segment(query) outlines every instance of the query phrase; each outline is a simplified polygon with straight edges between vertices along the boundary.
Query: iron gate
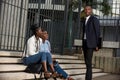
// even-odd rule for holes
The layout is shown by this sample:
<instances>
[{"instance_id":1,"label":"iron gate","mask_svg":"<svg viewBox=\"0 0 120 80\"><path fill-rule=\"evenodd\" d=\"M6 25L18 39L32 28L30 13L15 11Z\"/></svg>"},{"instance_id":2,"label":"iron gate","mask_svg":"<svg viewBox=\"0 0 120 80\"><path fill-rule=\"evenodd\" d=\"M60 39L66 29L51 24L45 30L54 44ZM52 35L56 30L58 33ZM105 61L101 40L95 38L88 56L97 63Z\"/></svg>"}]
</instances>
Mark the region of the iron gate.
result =
<instances>
[{"instance_id":1,"label":"iron gate","mask_svg":"<svg viewBox=\"0 0 120 80\"><path fill-rule=\"evenodd\" d=\"M0 50L8 50L23 51L24 47L24 45L26 41L31 35L30 26L34 24L38 24L41 27L48 31L50 37L49 38L49 39L51 43L53 52L62 52L66 42L65 43L66 38L66 34L68 27L67 29L68 23L68 19L69 7L68 0L1 0L0 3L0 40ZM78 16L79 16L80 9L73 14L77 17ZM80 26L79 24L78 27ZM79 20L78 22L80 22Z\"/></svg>"}]
</instances>

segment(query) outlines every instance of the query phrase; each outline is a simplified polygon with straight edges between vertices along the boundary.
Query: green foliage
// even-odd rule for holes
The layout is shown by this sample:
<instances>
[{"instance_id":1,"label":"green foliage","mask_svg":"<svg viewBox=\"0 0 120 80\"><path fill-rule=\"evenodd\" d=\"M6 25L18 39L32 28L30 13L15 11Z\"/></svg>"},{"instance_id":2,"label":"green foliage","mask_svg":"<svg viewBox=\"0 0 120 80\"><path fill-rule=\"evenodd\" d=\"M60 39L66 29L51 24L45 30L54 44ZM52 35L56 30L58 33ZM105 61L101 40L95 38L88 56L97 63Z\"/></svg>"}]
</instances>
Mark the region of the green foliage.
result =
<instances>
[{"instance_id":1,"label":"green foliage","mask_svg":"<svg viewBox=\"0 0 120 80\"><path fill-rule=\"evenodd\" d=\"M85 7L83 6L88 5L95 6L93 8L97 9L97 8L105 15L107 15L111 13L111 7L108 3L108 0L103 0L103 2L96 2L93 0L82 0L82 6ZM77 7L78 9L79 1L80 0L70 0L69 10L70 9L71 10L75 10ZM83 16L84 14L83 13L85 12L82 11ZM100 6L101 6L101 8L97 7Z\"/></svg>"},{"instance_id":2,"label":"green foliage","mask_svg":"<svg viewBox=\"0 0 120 80\"><path fill-rule=\"evenodd\" d=\"M101 10L104 14L105 15L109 15L107 14L111 13L111 8L109 4L104 1L105 2L100 3L101 6L102 4L102 9Z\"/></svg>"},{"instance_id":3,"label":"green foliage","mask_svg":"<svg viewBox=\"0 0 120 80\"><path fill-rule=\"evenodd\" d=\"M70 7L68 8L73 10L77 8L79 4L78 0L70 0L69 6Z\"/></svg>"}]
</instances>

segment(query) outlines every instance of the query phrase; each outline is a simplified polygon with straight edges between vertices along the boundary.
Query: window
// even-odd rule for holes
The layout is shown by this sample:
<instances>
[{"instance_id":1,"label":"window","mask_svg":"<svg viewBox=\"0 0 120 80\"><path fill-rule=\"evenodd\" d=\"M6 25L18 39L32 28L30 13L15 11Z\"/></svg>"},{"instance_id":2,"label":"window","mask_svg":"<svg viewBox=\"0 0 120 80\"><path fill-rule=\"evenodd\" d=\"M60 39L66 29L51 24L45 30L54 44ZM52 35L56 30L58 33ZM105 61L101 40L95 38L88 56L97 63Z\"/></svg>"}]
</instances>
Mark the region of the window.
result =
<instances>
[{"instance_id":1,"label":"window","mask_svg":"<svg viewBox=\"0 0 120 80\"><path fill-rule=\"evenodd\" d=\"M52 0L52 4L58 4L59 5L63 4L63 1L65 0Z\"/></svg>"},{"instance_id":2,"label":"window","mask_svg":"<svg viewBox=\"0 0 120 80\"><path fill-rule=\"evenodd\" d=\"M29 0L29 3L39 3L39 2L40 1L40 3L46 3L45 2L45 0L35 0Z\"/></svg>"}]
</instances>

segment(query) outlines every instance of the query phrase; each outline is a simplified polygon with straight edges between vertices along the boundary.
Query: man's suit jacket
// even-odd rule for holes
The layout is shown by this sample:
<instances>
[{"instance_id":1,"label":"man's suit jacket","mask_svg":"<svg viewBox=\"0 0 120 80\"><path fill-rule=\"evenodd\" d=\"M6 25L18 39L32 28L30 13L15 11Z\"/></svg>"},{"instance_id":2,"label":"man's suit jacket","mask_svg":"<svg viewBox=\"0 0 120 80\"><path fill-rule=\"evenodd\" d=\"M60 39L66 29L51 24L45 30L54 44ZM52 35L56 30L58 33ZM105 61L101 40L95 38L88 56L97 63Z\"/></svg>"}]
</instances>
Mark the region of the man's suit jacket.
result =
<instances>
[{"instance_id":1,"label":"man's suit jacket","mask_svg":"<svg viewBox=\"0 0 120 80\"><path fill-rule=\"evenodd\" d=\"M100 25L99 21L95 16L91 15L86 24L85 26L85 21L84 19L83 26L83 40L84 38L84 34L86 31L86 37L87 47L90 48L96 48L97 47L99 43L100 33ZM83 44L83 46L84 46L84 45Z\"/></svg>"}]
</instances>

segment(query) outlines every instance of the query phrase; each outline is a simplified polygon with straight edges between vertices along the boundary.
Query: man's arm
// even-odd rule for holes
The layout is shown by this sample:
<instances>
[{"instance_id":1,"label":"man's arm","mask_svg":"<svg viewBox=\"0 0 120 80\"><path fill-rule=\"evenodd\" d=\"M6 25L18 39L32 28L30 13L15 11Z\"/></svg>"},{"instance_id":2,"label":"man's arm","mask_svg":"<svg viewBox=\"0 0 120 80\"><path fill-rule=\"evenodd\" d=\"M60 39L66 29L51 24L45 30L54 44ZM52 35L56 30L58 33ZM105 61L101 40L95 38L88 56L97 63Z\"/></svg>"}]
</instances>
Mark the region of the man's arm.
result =
<instances>
[{"instance_id":1,"label":"man's arm","mask_svg":"<svg viewBox=\"0 0 120 80\"><path fill-rule=\"evenodd\" d=\"M100 33L100 22L99 21L95 16L94 21L95 32L96 30L95 34L96 32L96 40L97 38L96 42L97 40L97 45L96 50L98 50L99 43Z\"/></svg>"}]
</instances>

